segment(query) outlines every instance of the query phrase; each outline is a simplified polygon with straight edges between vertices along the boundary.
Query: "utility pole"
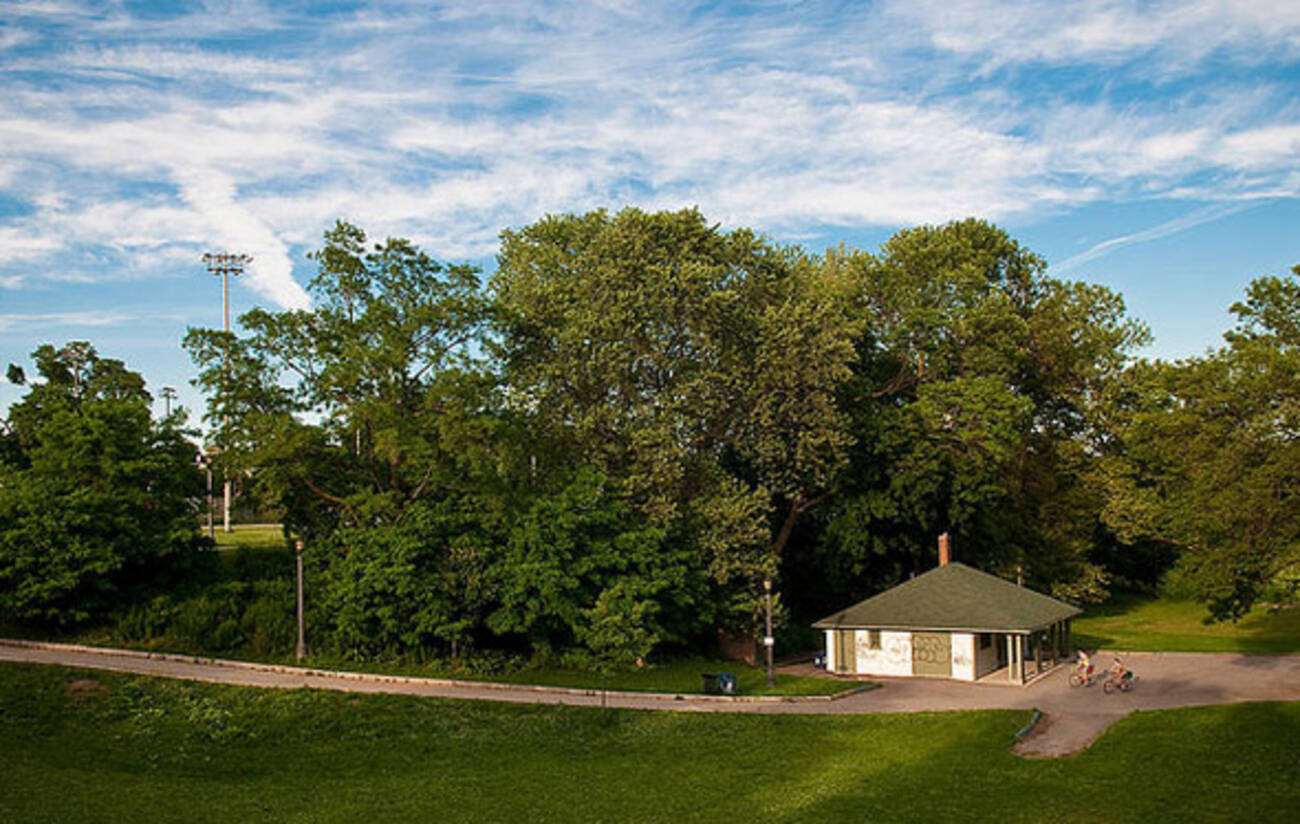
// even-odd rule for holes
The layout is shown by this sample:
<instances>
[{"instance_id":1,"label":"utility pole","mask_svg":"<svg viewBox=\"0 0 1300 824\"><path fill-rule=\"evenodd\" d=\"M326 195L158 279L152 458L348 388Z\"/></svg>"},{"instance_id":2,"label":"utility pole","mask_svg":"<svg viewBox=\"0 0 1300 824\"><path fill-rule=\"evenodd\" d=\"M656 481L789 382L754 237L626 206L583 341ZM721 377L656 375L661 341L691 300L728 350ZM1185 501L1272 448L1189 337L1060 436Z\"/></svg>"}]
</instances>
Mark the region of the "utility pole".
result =
<instances>
[{"instance_id":1,"label":"utility pole","mask_svg":"<svg viewBox=\"0 0 1300 824\"><path fill-rule=\"evenodd\" d=\"M222 276L223 314L223 331L230 333L229 310L229 275L243 275L244 267L252 261L252 257L242 253L204 253L203 259L209 273ZM230 522L231 482L227 471L223 471L223 531L229 534L232 530ZM228 424L228 417L223 416L223 427ZM227 352L226 368L229 379L229 365Z\"/></svg>"},{"instance_id":2,"label":"utility pole","mask_svg":"<svg viewBox=\"0 0 1300 824\"><path fill-rule=\"evenodd\" d=\"M305 638L304 605L303 558L304 541L298 538L295 542L296 559L297 631L296 658L300 662L305 658L306 652Z\"/></svg>"},{"instance_id":3,"label":"utility pole","mask_svg":"<svg viewBox=\"0 0 1300 824\"><path fill-rule=\"evenodd\" d=\"M168 386L164 386L161 393L165 403L165 417L170 418L171 414L171 401L177 397L177 394L175 388Z\"/></svg>"},{"instance_id":4,"label":"utility pole","mask_svg":"<svg viewBox=\"0 0 1300 824\"><path fill-rule=\"evenodd\" d=\"M772 595L772 581L770 577L765 577L763 583L765 595L766 629L764 641L766 664L766 682L769 687L774 686L775 682L774 673L774 647L773 624Z\"/></svg>"}]
</instances>

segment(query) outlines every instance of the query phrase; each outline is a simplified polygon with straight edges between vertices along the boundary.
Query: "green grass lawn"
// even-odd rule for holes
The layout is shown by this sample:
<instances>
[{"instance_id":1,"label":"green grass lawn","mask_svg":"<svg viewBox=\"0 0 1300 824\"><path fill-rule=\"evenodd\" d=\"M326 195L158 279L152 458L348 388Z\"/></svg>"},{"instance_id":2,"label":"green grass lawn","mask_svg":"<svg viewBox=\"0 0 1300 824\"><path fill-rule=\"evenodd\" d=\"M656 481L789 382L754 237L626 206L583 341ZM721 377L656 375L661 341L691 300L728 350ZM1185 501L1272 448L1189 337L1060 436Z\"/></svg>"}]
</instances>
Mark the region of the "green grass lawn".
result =
<instances>
[{"instance_id":1,"label":"green grass lawn","mask_svg":"<svg viewBox=\"0 0 1300 824\"><path fill-rule=\"evenodd\" d=\"M1224 652L1275 654L1300 652L1300 609L1287 609L1271 612L1257 608L1238 622L1206 623L1206 606L1190 601L1180 601L1117 593L1108 603L1092 609L1073 622L1074 640L1077 646L1147 651Z\"/></svg>"},{"instance_id":2,"label":"green grass lawn","mask_svg":"<svg viewBox=\"0 0 1300 824\"><path fill-rule=\"evenodd\" d=\"M280 524L240 524L232 525L232 532L228 533L224 532L221 525L217 524L214 533L217 550L232 550L240 548L261 549L282 549L287 546ZM206 526L203 533L206 534Z\"/></svg>"},{"instance_id":3,"label":"green grass lawn","mask_svg":"<svg viewBox=\"0 0 1300 824\"><path fill-rule=\"evenodd\" d=\"M627 711L525 706L322 692L257 690L7 664L0 670L0 821L42 822L629 821L1067 821L1291 821L1300 803L1300 763L1293 744L1300 732L1300 704L1257 704L1142 713L1121 722L1085 753L1060 761L1022 761L1008 750L1026 713L994 712L818 717ZM69 693L71 679L94 679L101 688L76 697Z\"/></svg>"},{"instance_id":4,"label":"green grass lawn","mask_svg":"<svg viewBox=\"0 0 1300 824\"><path fill-rule=\"evenodd\" d=\"M520 684L581 688L673 693L699 693L702 689L702 674L726 672L736 675L738 695L828 695L862 687L870 688L877 685L845 679L799 676L777 673L773 687L767 686L764 669L739 662L700 658L670 660L651 664L642 669L615 672L605 675L596 672L555 667L524 668L501 674L476 674L413 664L358 663L331 659L314 659L309 665L324 668L422 677L505 682Z\"/></svg>"}]
</instances>

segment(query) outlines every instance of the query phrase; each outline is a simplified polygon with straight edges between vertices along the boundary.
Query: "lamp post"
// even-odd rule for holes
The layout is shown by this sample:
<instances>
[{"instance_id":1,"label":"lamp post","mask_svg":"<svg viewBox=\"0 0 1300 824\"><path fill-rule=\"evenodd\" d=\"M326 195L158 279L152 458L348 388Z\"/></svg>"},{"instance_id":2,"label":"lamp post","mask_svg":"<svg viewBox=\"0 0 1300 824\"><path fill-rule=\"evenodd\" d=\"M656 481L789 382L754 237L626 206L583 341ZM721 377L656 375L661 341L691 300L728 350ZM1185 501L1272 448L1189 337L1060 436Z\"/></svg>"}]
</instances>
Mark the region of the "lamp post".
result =
<instances>
[{"instance_id":1,"label":"lamp post","mask_svg":"<svg viewBox=\"0 0 1300 824\"><path fill-rule=\"evenodd\" d=\"M223 332L230 333L229 317L228 286L229 276L242 274L246 265L253 260L251 256L241 253L205 253L202 258L209 273L222 276L223 314ZM223 531L227 533L232 532L230 521L231 485L228 472L223 472ZM228 418L223 415L223 427L228 423ZM227 378L229 377L227 360Z\"/></svg>"},{"instance_id":2,"label":"lamp post","mask_svg":"<svg viewBox=\"0 0 1300 824\"><path fill-rule=\"evenodd\" d=\"M765 595L765 611L766 615L765 626L766 630L764 640L766 667L766 682L769 687L774 686L775 682L774 673L774 645L772 599L772 581L770 577L765 577L763 584Z\"/></svg>"},{"instance_id":3,"label":"lamp post","mask_svg":"<svg viewBox=\"0 0 1300 824\"><path fill-rule=\"evenodd\" d=\"M304 542L300 538L294 542L296 557L296 593L297 631L296 660L301 662L305 657L306 653L305 636L304 611L303 553Z\"/></svg>"},{"instance_id":4,"label":"lamp post","mask_svg":"<svg viewBox=\"0 0 1300 824\"><path fill-rule=\"evenodd\" d=\"M206 500L207 528L210 540L215 541L214 528L212 482L212 471L209 458L201 451L196 454L196 466L200 467L205 470L206 478Z\"/></svg>"},{"instance_id":5,"label":"lamp post","mask_svg":"<svg viewBox=\"0 0 1300 824\"><path fill-rule=\"evenodd\" d=\"M175 388L168 386L164 386L161 393L165 403L165 417L170 418L171 414L171 401L177 397L177 394Z\"/></svg>"}]
</instances>

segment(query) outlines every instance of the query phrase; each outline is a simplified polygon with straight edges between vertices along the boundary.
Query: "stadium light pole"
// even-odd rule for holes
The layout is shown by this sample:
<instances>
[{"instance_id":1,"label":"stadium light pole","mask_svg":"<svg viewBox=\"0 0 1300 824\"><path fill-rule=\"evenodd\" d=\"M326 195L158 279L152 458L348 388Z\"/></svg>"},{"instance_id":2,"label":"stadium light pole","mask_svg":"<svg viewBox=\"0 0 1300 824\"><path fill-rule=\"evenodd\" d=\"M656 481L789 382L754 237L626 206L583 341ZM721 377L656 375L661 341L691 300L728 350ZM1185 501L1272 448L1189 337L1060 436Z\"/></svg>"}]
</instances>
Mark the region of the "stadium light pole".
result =
<instances>
[{"instance_id":1,"label":"stadium light pole","mask_svg":"<svg viewBox=\"0 0 1300 824\"><path fill-rule=\"evenodd\" d=\"M222 276L223 316L223 331L230 333L229 310L229 276L242 274L246 265L252 261L252 257L242 253L205 253L203 257L208 273ZM232 530L230 522L231 482L227 471L223 470L223 531L229 534ZM228 418L223 415L223 427L228 423ZM228 378L229 363L227 355L226 365Z\"/></svg>"}]
</instances>

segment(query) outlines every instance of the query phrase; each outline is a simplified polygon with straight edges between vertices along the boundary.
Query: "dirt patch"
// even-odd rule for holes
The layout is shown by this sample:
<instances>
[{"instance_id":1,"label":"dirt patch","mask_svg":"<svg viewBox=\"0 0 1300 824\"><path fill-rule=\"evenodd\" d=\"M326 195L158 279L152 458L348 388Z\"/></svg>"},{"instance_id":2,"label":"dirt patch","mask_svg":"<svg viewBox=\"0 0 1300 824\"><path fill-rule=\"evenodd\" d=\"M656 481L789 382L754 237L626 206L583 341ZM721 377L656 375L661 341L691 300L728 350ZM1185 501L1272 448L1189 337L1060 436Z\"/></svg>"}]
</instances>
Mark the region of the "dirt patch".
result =
<instances>
[{"instance_id":1,"label":"dirt patch","mask_svg":"<svg viewBox=\"0 0 1300 824\"><path fill-rule=\"evenodd\" d=\"M70 698L75 699L83 699L107 693L107 689L102 682L95 679L76 679L67 683L67 693Z\"/></svg>"},{"instance_id":2,"label":"dirt patch","mask_svg":"<svg viewBox=\"0 0 1300 824\"><path fill-rule=\"evenodd\" d=\"M1027 758L1056 758L1072 755L1085 749L1112 724L1126 713L1090 713L1065 711L1049 714L1045 713L1031 733L1017 743L1012 749L1015 754Z\"/></svg>"}]
</instances>

